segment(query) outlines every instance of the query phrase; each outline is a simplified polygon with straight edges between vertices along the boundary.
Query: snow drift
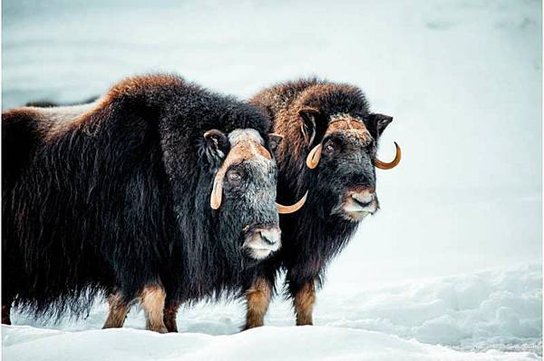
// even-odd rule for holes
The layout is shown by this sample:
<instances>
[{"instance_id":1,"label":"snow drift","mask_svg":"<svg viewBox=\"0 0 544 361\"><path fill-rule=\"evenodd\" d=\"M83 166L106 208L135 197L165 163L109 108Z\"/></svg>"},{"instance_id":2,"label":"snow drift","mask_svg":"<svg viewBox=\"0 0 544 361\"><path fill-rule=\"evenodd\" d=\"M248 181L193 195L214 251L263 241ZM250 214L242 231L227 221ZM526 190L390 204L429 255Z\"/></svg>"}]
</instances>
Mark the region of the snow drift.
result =
<instances>
[{"instance_id":1,"label":"snow drift","mask_svg":"<svg viewBox=\"0 0 544 361\"><path fill-rule=\"evenodd\" d=\"M114 330L75 332L68 332L30 329L21 327L4 327L6 347L4 351L4 360L68 360L113 360L204 360L298 360L416 360L421 361L452 360L465 361L488 360L521 361L538 359L535 355L528 353L507 353L496 351L480 353L454 351L445 347L427 345L376 332L341 328L305 326L301 327L262 327L231 336L212 336L200 334L178 334L156 335L148 331L126 330Z\"/></svg>"},{"instance_id":2,"label":"snow drift","mask_svg":"<svg viewBox=\"0 0 544 361\"><path fill-rule=\"evenodd\" d=\"M239 303L199 304L194 307L182 309L178 317L181 334L160 335L143 330L145 322L143 312L134 309L129 315L124 330L99 330L106 316L107 306L99 301L87 318L78 320L62 319L59 324L28 318L17 313L13 316L14 323L33 326L3 326L4 357L8 360L52 360L161 359L212 360L249 359L258 352L259 359L275 359L312 360L317 358L341 360L347 359L398 360L523 360L538 359L542 352L541 334L542 312L542 274L539 264L527 266L518 266L505 270L493 270L429 280L420 280L376 289L356 290L352 285L346 284L327 289L319 295L314 327L295 327L290 305L285 301L274 301L265 323L272 326L240 333L239 329L243 324L243 305ZM34 327L52 327L56 329L39 329Z\"/></svg>"}]
</instances>

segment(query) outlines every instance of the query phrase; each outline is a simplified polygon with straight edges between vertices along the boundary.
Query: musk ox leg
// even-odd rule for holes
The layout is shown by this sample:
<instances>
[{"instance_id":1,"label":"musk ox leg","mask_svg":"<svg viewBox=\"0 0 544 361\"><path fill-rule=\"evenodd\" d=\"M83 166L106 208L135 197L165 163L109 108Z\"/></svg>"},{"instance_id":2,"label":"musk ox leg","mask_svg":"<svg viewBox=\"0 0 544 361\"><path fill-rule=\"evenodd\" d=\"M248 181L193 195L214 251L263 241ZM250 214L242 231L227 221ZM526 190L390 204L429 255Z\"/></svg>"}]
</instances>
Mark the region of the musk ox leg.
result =
<instances>
[{"instance_id":1,"label":"musk ox leg","mask_svg":"<svg viewBox=\"0 0 544 361\"><path fill-rule=\"evenodd\" d=\"M178 310L180 305L179 302L173 301L168 301L165 306L163 320L164 318L164 323L169 333L170 332L178 332L176 318Z\"/></svg>"},{"instance_id":2,"label":"musk ox leg","mask_svg":"<svg viewBox=\"0 0 544 361\"><path fill-rule=\"evenodd\" d=\"M272 291L272 287L269 281L262 277L258 277L246 292L247 309L246 310L246 323L244 329L245 330L252 328L263 326L264 322L264 317L267 311L271 299Z\"/></svg>"},{"instance_id":3,"label":"musk ox leg","mask_svg":"<svg viewBox=\"0 0 544 361\"><path fill-rule=\"evenodd\" d=\"M154 284L155 285L149 285L144 288L141 294L141 304L146 316L147 324L146 326L148 330L155 331L161 333L167 333L168 331L164 323L164 311L166 295L164 288L162 286Z\"/></svg>"},{"instance_id":4,"label":"musk ox leg","mask_svg":"<svg viewBox=\"0 0 544 361\"><path fill-rule=\"evenodd\" d=\"M2 324L9 325L11 325L10 313L11 309L11 301L10 303L2 304Z\"/></svg>"},{"instance_id":5,"label":"musk ox leg","mask_svg":"<svg viewBox=\"0 0 544 361\"><path fill-rule=\"evenodd\" d=\"M108 296L109 312L107 319L102 329L111 328L121 328L124 323L129 310L129 306L125 300L121 292L117 291L118 292L113 293Z\"/></svg>"},{"instance_id":6,"label":"musk ox leg","mask_svg":"<svg viewBox=\"0 0 544 361\"><path fill-rule=\"evenodd\" d=\"M309 282L305 283L294 293L293 301L296 315L296 324L300 326L303 325L313 325L312 312L313 314L313 308L316 298L315 284L314 280Z\"/></svg>"}]
</instances>

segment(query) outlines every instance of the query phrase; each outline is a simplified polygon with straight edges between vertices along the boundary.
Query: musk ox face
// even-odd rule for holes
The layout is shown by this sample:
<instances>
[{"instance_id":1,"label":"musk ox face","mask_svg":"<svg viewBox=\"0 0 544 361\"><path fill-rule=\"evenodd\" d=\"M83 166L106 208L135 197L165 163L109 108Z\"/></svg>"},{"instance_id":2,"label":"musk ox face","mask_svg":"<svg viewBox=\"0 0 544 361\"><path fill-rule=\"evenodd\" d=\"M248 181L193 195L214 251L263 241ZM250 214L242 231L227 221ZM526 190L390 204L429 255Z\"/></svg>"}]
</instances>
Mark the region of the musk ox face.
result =
<instances>
[{"instance_id":1,"label":"musk ox face","mask_svg":"<svg viewBox=\"0 0 544 361\"><path fill-rule=\"evenodd\" d=\"M320 169L319 173L320 183L327 179L333 180L329 185L329 193L332 198L338 198L332 207L331 213L338 214L344 218L354 221L359 221L369 214L375 213L380 206L375 191L376 182L375 171L372 161L375 150L375 142L362 121L347 115L336 115L331 117L328 129L322 142L321 151Z\"/></svg>"},{"instance_id":2,"label":"musk ox face","mask_svg":"<svg viewBox=\"0 0 544 361\"><path fill-rule=\"evenodd\" d=\"M321 132L322 136L316 135L320 141L311 149L306 162L308 167L312 169L317 168L317 190L322 196L323 211L324 215L337 215L349 221L356 222L360 221L370 214L376 213L379 208L379 203L376 191L376 178L375 167L390 168L400 161L400 150L397 146L397 156L393 162L385 163L376 159L377 143L379 137L392 118L379 114L371 114L364 117L345 113L341 113L332 115L321 121L325 125ZM310 114L306 112L303 116L309 129L319 122L316 118L321 116L315 113ZM313 134L319 134L319 130L315 130Z\"/></svg>"},{"instance_id":3,"label":"musk ox face","mask_svg":"<svg viewBox=\"0 0 544 361\"><path fill-rule=\"evenodd\" d=\"M215 174L210 202L211 208L215 210L220 233L217 238L221 241L226 252L232 253L256 260L264 259L280 248L281 244L278 210L275 202L277 171L276 165L260 134L255 129L237 129L227 134L215 130L207 131L204 137L207 143L208 155L219 166Z\"/></svg>"},{"instance_id":4,"label":"musk ox face","mask_svg":"<svg viewBox=\"0 0 544 361\"><path fill-rule=\"evenodd\" d=\"M276 193L276 183L277 171L275 163L268 159L256 157L253 161L244 161L231 167L227 172L224 190L225 194L225 207L241 214L237 227L241 227L241 245L244 255L257 260L265 258L280 248L281 242L278 212L275 205Z\"/></svg>"}]
</instances>

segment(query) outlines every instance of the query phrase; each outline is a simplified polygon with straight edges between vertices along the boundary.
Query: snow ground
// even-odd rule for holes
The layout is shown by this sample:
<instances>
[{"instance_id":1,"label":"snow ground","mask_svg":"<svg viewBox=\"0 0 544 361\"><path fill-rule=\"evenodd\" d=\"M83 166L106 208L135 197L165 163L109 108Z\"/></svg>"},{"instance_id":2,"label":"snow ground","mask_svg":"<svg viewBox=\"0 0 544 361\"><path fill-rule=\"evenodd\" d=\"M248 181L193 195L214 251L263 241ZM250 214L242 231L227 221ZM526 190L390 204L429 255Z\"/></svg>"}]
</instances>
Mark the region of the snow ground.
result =
<instances>
[{"instance_id":1,"label":"snow ground","mask_svg":"<svg viewBox=\"0 0 544 361\"><path fill-rule=\"evenodd\" d=\"M372 331L313 326L284 328L268 327L253 330L231 336L213 336L195 333L180 335L154 335L147 331L127 330L109 330L103 331L67 332L13 327L3 331L10 337L4 342L14 342L4 349L5 360L150 360L295 360L415 360L419 361L454 360L462 361L491 360L517 361L536 360L536 356L526 353L505 353L494 351L483 353L459 352L444 347L427 345ZM17 344L17 339L22 337L26 340ZM45 355L44 349L51 350Z\"/></svg>"},{"instance_id":2,"label":"snow ground","mask_svg":"<svg viewBox=\"0 0 544 361\"><path fill-rule=\"evenodd\" d=\"M249 359L256 352L253 346L258 345L259 359L317 359L352 359L393 360L397 359L430 360L518 360L539 359L542 354L541 328L542 320L542 275L540 265L518 266L505 270L494 270L434 279L412 281L380 288L361 290L347 284L331 287L319 294L315 315L315 327L295 328L290 303L279 300L273 303L266 320L267 327L240 334L238 330L243 323L243 306L239 301L214 305L203 303L182 310L178 316L181 334L161 336L148 332L134 330L143 328L145 321L142 310L135 309L130 313L124 330L99 331L106 317L106 304L98 303L85 319L73 321L66 317L57 324L32 319L19 314L14 315L14 323L33 326L3 326L4 357L8 360L54 360L60 355L69 360L68 355L82 354L89 360L152 357L156 359L215 359ZM286 352L279 351L277 344Z\"/></svg>"},{"instance_id":3,"label":"snow ground","mask_svg":"<svg viewBox=\"0 0 544 361\"><path fill-rule=\"evenodd\" d=\"M366 220L346 250L332 263L316 311L317 328L287 328L293 323L288 303L275 302L267 319L271 327L234 336L243 316L240 304L203 305L184 311L180 319L183 335L158 336L135 330L97 331L104 319L104 305L98 303L86 320L74 321L64 320L57 326L16 315L14 322L37 327L2 327L6 359L54 359L58 350L82 350L78 356L99 359L108 352L120 358L155 354L158 359L181 357L185 348L199 352L193 359L209 357L213 350L225 350L225 357L244 354L255 341L263 348L281 342L310 351L313 345L324 357L378 359L530 359L541 353L542 204L541 103L542 91L541 2L537 0L343 1L240 1L227 7L219 1L190 1L98 0L3 0L2 99L4 109L32 100L79 101L104 92L111 84L125 76L159 70L176 72L213 89L246 97L274 82L310 74L356 84L365 90L374 111L391 114L396 118L384 134L380 151L384 160L393 155L393 139L403 147L403 163L393 171L378 173L378 191L382 208L376 216ZM127 326L142 328L142 313L132 312Z\"/></svg>"}]
</instances>

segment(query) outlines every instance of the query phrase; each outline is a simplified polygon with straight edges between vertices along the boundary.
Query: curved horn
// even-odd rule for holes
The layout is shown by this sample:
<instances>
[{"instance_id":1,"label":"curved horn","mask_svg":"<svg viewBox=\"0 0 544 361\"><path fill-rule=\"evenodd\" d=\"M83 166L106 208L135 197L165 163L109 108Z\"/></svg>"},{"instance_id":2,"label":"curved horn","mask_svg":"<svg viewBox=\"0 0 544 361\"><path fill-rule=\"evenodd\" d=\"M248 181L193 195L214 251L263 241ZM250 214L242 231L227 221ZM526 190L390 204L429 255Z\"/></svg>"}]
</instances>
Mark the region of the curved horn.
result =
<instances>
[{"instance_id":1,"label":"curved horn","mask_svg":"<svg viewBox=\"0 0 544 361\"><path fill-rule=\"evenodd\" d=\"M288 214L293 213L299 210L305 203L307 199L308 193L307 191L302 198L297 202L291 206L287 206L276 203L277 209L279 214Z\"/></svg>"},{"instance_id":2,"label":"curved horn","mask_svg":"<svg viewBox=\"0 0 544 361\"><path fill-rule=\"evenodd\" d=\"M225 172L222 168L217 173L214 179L212 192L211 194L210 201L210 205L212 209L216 210L220 208L222 201L222 185Z\"/></svg>"},{"instance_id":3,"label":"curved horn","mask_svg":"<svg viewBox=\"0 0 544 361\"><path fill-rule=\"evenodd\" d=\"M377 168L387 170L387 169L391 169L398 165L400 163L401 157L401 150L399 146L396 142L394 142L396 149L396 153L395 157L391 162L387 163L388 162L383 162L376 158L374 163Z\"/></svg>"},{"instance_id":4,"label":"curved horn","mask_svg":"<svg viewBox=\"0 0 544 361\"><path fill-rule=\"evenodd\" d=\"M307 157L306 162L307 167L311 169L312 169L316 168L320 161L322 145L320 144L319 144L311 150Z\"/></svg>"}]
</instances>

